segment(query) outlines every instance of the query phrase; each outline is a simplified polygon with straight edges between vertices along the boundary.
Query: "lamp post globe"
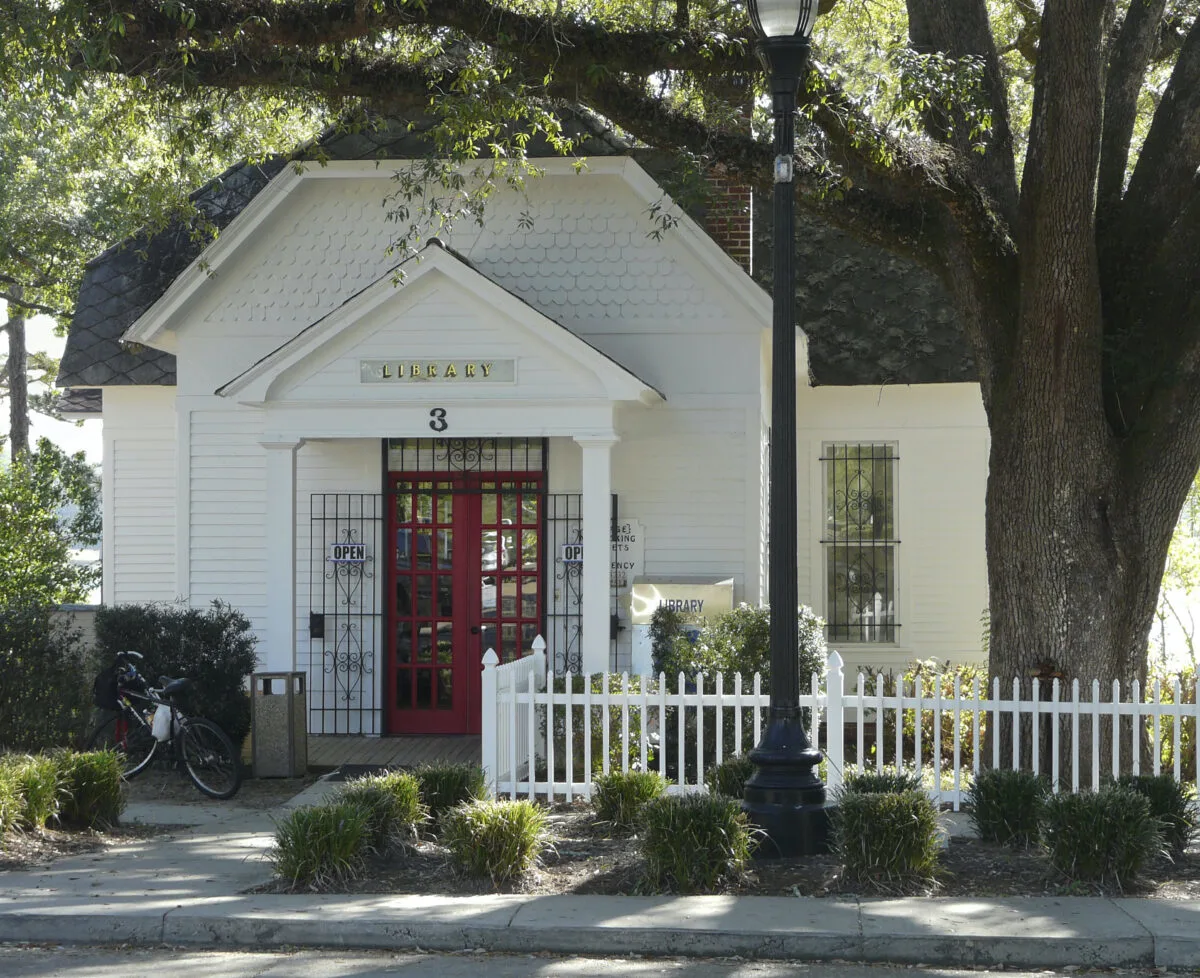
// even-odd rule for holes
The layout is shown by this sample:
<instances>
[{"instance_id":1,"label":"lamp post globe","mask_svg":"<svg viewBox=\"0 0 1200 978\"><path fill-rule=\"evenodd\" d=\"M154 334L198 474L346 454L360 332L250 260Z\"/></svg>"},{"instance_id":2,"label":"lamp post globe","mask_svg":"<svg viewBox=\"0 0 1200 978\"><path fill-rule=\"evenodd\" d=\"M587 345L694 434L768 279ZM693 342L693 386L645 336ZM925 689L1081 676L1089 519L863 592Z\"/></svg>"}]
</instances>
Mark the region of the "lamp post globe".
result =
<instances>
[{"instance_id":1,"label":"lamp post globe","mask_svg":"<svg viewBox=\"0 0 1200 978\"><path fill-rule=\"evenodd\" d=\"M767 842L758 850L762 856L809 855L828 849L828 817L825 786L815 771L821 755L809 742L799 707L798 592L797 569L796 356L794 199L793 174L796 98L809 53L809 40L817 14L818 0L748 0L749 14L758 39L758 51L769 73L774 123L772 418L769 473L770 483L768 597L771 610L770 638L771 656L770 709L762 738L749 756L756 768L746 783L743 806L752 822L767 833Z\"/></svg>"}]
</instances>

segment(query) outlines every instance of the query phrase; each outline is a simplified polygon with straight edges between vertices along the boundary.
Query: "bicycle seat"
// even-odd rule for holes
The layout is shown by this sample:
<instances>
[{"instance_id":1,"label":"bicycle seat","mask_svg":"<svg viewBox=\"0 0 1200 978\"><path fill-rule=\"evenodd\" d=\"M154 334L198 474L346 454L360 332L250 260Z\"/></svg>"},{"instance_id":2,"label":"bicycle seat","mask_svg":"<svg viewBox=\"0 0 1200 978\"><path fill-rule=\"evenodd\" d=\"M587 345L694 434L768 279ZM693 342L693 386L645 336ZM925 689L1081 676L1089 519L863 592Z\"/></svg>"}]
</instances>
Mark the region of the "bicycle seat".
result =
<instances>
[{"instance_id":1,"label":"bicycle seat","mask_svg":"<svg viewBox=\"0 0 1200 978\"><path fill-rule=\"evenodd\" d=\"M169 698L183 692L190 687L192 681L188 678L184 677L173 679L164 676L159 679L162 684L161 696Z\"/></svg>"}]
</instances>

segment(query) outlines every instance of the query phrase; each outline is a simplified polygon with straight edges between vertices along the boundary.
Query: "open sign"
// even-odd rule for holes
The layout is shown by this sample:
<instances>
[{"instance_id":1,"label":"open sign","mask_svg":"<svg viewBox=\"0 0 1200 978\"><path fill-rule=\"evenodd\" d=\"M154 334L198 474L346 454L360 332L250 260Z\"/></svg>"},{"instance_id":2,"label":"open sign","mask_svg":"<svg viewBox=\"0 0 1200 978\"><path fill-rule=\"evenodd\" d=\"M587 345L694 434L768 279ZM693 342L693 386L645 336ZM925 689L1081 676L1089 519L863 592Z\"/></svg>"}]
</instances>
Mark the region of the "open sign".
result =
<instances>
[{"instance_id":1,"label":"open sign","mask_svg":"<svg viewBox=\"0 0 1200 978\"><path fill-rule=\"evenodd\" d=\"M365 543L335 543L329 545L329 552L328 561L336 563L362 563L367 560Z\"/></svg>"},{"instance_id":2,"label":"open sign","mask_svg":"<svg viewBox=\"0 0 1200 978\"><path fill-rule=\"evenodd\" d=\"M563 563L580 563L583 559L583 548L582 544L568 544L563 545L561 559Z\"/></svg>"}]
</instances>

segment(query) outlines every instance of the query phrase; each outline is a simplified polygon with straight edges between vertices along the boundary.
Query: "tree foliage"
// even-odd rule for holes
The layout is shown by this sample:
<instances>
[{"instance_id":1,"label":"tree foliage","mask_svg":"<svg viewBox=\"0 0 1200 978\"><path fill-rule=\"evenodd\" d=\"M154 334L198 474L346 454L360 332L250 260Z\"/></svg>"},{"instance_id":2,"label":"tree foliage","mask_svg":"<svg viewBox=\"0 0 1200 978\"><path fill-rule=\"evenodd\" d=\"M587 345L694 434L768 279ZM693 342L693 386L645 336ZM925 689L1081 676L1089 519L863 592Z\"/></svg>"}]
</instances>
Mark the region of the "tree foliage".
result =
<instances>
[{"instance_id":1,"label":"tree foliage","mask_svg":"<svg viewBox=\"0 0 1200 978\"><path fill-rule=\"evenodd\" d=\"M100 486L95 467L86 462L83 452L70 456L46 439L41 439L35 450L0 471L0 607L46 606L83 601L99 580L99 569L72 562L72 551L98 545L100 534Z\"/></svg>"},{"instance_id":2,"label":"tree foliage","mask_svg":"<svg viewBox=\"0 0 1200 978\"><path fill-rule=\"evenodd\" d=\"M974 358L992 433L987 528L993 670L1007 678L1053 665L1071 676L1130 679L1144 669L1144 650L1172 528L1200 461L1200 30L1195 0L822 0L811 70L802 87L796 156L798 202L818 218L933 269L952 297ZM0 82L6 92L69 99L88 85L106 85L193 131L208 132L229 104L358 108L435 119L435 155L451 163L482 157L520 176L531 139L574 149L558 124L563 106L587 106L627 136L676 155L682 169L720 164L731 177L760 185L771 171L764 89L742 2L727 0L64 0L11 0L0 11ZM478 203L461 187L448 188L460 216L478 216ZM400 210L419 197L411 185Z\"/></svg>"}]
</instances>

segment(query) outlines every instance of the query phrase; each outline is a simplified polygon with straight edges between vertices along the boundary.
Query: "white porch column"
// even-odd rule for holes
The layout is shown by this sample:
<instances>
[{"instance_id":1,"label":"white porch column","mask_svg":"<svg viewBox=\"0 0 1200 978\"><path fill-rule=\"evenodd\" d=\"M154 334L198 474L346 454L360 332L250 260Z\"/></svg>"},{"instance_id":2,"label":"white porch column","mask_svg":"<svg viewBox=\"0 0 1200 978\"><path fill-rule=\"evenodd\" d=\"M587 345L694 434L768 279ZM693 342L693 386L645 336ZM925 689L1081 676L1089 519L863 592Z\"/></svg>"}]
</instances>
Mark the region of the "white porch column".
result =
<instances>
[{"instance_id":1,"label":"white porch column","mask_svg":"<svg viewBox=\"0 0 1200 978\"><path fill-rule=\"evenodd\" d=\"M266 637L264 661L262 667L266 671L291 671L295 669L296 601L296 453L303 440L281 438L260 441L266 455Z\"/></svg>"},{"instance_id":2,"label":"white porch column","mask_svg":"<svg viewBox=\"0 0 1200 978\"><path fill-rule=\"evenodd\" d=\"M582 529L583 553L581 607L582 617L581 656L582 670L585 674L608 671L610 667L610 573L611 551L611 450L619 439L612 433L593 435L576 435L574 440L580 445L582 452Z\"/></svg>"}]
</instances>

